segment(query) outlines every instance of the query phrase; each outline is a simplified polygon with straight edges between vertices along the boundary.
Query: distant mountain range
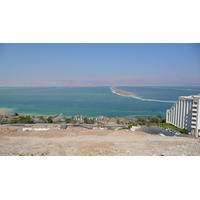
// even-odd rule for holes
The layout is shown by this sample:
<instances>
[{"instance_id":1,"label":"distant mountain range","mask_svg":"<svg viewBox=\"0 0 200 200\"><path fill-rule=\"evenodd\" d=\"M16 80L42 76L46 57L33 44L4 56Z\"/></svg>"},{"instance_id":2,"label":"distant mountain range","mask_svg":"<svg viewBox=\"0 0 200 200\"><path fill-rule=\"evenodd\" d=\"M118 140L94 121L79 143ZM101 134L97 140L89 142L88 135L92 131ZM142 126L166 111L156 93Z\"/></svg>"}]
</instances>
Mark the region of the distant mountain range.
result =
<instances>
[{"instance_id":1,"label":"distant mountain range","mask_svg":"<svg viewBox=\"0 0 200 200\"><path fill-rule=\"evenodd\" d=\"M172 77L167 78L157 77L135 76L131 76L111 78L107 78L83 77L70 78L60 79L46 79L46 77L43 78L45 79L39 80L35 80L23 81L25 80L0 81L0 86L200 86L200 75L198 74L196 75L192 75Z\"/></svg>"}]
</instances>

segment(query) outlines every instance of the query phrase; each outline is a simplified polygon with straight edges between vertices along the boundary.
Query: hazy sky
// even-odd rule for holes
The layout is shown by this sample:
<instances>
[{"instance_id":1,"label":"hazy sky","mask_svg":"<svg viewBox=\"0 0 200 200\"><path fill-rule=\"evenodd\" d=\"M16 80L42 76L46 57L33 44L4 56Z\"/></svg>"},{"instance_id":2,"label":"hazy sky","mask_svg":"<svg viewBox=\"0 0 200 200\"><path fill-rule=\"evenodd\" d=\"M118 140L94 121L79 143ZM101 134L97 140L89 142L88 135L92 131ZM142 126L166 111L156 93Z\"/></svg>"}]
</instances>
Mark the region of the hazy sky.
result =
<instances>
[{"instance_id":1,"label":"hazy sky","mask_svg":"<svg viewBox=\"0 0 200 200\"><path fill-rule=\"evenodd\" d=\"M0 85L87 85L200 85L200 44L132 44L106 44L89 44L25 44L3 44L0 44Z\"/></svg>"}]
</instances>

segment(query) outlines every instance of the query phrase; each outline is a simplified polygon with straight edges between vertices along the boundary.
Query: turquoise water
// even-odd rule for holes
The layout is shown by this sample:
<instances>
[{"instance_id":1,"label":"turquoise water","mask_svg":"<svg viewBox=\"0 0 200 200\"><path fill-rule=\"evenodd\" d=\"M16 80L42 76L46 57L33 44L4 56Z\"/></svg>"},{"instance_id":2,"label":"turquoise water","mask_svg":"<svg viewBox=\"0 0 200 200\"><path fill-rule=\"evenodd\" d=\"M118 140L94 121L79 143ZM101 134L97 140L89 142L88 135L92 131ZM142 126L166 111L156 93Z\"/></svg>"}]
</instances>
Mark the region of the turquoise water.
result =
<instances>
[{"instance_id":1,"label":"turquoise water","mask_svg":"<svg viewBox=\"0 0 200 200\"><path fill-rule=\"evenodd\" d=\"M115 117L133 117L153 115L160 115L165 116L166 110L170 108L173 104L172 102L176 101L179 96L192 95L200 94L200 87L128 87L116 87L116 88L127 91L140 98L139 99L117 95L111 92L110 87L62 87L64 88L38 91L11 93L0 93L0 108L10 109L9 113L17 112L21 114L42 115L51 115L60 113L64 116L69 117L77 115L82 115L88 117L96 117L100 116ZM43 87L0 87L0 91L9 91L39 89L45 88ZM143 101L140 99L151 99L152 101ZM154 101L152 100L160 100L158 101Z\"/></svg>"},{"instance_id":2,"label":"turquoise water","mask_svg":"<svg viewBox=\"0 0 200 200\"><path fill-rule=\"evenodd\" d=\"M56 87L0 87L0 92L14 91L27 90L43 89L55 88Z\"/></svg>"}]
</instances>

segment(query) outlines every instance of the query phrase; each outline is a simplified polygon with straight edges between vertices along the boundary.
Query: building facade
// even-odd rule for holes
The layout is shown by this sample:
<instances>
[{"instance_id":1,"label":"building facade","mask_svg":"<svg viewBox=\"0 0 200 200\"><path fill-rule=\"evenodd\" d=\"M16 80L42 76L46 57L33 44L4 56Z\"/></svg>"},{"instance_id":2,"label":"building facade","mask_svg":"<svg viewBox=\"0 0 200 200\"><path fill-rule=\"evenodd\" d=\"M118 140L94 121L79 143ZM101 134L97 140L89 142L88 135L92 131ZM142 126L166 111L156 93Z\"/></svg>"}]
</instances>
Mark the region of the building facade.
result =
<instances>
[{"instance_id":1,"label":"building facade","mask_svg":"<svg viewBox=\"0 0 200 200\"><path fill-rule=\"evenodd\" d=\"M171 108L166 111L166 123L170 123L178 127L183 129L187 129L193 135L197 137L200 136L200 93L199 95L187 96L183 96L179 97L179 99Z\"/></svg>"}]
</instances>

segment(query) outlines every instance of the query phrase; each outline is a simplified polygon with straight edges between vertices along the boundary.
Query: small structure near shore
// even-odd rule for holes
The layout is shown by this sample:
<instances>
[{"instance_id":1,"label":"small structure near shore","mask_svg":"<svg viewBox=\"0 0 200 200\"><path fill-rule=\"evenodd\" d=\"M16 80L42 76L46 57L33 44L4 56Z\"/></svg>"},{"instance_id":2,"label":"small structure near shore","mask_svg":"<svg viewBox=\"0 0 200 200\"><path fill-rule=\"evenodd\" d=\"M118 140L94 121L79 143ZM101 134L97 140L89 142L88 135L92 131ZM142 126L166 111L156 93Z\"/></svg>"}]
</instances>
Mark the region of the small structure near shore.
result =
<instances>
[{"instance_id":1,"label":"small structure near shore","mask_svg":"<svg viewBox=\"0 0 200 200\"><path fill-rule=\"evenodd\" d=\"M132 126L130 129L130 131L135 131L141 128L141 126Z\"/></svg>"},{"instance_id":2,"label":"small structure near shore","mask_svg":"<svg viewBox=\"0 0 200 200\"><path fill-rule=\"evenodd\" d=\"M49 130L49 128L23 128L23 131L44 131Z\"/></svg>"}]
</instances>

